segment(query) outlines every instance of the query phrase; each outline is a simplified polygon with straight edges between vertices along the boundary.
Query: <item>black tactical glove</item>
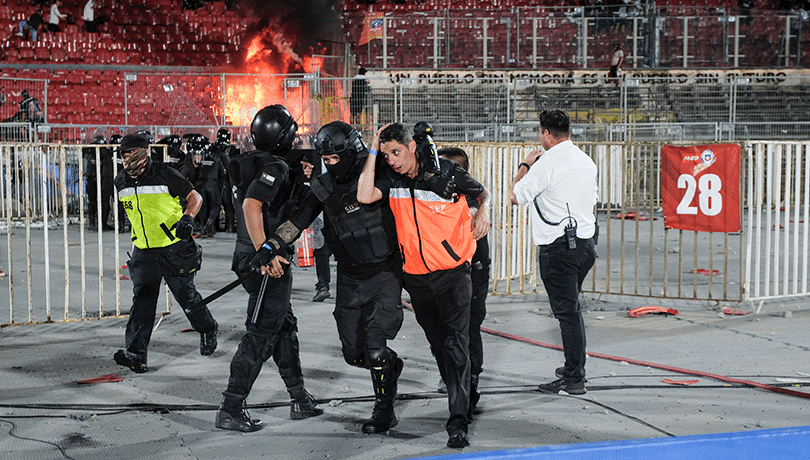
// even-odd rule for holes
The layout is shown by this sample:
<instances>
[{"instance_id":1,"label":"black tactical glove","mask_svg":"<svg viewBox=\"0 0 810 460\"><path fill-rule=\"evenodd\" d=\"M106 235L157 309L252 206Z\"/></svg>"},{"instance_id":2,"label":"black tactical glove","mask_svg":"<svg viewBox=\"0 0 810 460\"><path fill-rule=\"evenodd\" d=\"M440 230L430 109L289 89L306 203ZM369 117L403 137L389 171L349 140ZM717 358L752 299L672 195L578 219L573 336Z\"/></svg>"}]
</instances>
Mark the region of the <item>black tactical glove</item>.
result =
<instances>
[{"instance_id":1,"label":"black tactical glove","mask_svg":"<svg viewBox=\"0 0 810 460\"><path fill-rule=\"evenodd\" d=\"M266 240L259 249L249 263L251 268L255 270L260 270L262 266L267 266L273 257L278 254L278 242L271 237L271 239Z\"/></svg>"},{"instance_id":2,"label":"black tactical glove","mask_svg":"<svg viewBox=\"0 0 810 460\"><path fill-rule=\"evenodd\" d=\"M177 223L175 231L177 237L181 239L187 239L191 237L195 222L193 217L185 213Z\"/></svg>"},{"instance_id":3,"label":"black tactical glove","mask_svg":"<svg viewBox=\"0 0 810 460\"><path fill-rule=\"evenodd\" d=\"M455 191L455 182L453 176L446 176L442 174L434 174L424 181L427 188L443 198L450 199Z\"/></svg>"}]
</instances>

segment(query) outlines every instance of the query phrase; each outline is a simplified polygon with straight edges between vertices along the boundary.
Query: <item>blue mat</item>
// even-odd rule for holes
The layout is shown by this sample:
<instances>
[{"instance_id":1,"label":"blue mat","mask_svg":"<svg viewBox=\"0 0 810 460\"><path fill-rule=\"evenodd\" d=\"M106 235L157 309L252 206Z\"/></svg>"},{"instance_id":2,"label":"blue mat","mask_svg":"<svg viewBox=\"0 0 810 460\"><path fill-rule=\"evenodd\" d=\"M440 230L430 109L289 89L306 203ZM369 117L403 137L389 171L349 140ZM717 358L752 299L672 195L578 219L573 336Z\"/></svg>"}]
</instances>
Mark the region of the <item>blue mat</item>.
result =
<instances>
[{"instance_id":1,"label":"blue mat","mask_svg":"<svg viewBox=\"0 0 810 460\"><path fill-rule=\"evenodd\" d=\"M581 444L559 445L534 448L429 457L434 459L505 460L531 459L536 460L694 460L702 459L721 460L810 459L810 426L705 435Z\"/></svg>"}]
</instances>

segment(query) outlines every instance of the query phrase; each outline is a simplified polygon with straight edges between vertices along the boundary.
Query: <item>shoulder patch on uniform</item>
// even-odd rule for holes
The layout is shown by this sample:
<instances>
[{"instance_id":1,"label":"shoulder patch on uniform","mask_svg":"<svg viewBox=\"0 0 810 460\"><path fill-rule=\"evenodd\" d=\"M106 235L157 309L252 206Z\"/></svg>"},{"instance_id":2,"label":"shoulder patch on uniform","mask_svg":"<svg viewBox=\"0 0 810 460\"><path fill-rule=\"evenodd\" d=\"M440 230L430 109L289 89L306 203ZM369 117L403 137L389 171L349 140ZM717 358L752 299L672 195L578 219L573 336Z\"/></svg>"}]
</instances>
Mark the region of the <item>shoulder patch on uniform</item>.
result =
<instances>
[{"instance_id":1,"label":"shoulder patch on uniform","mask_svg":"<svg viewBox=\"0 0 810 460\"><path fill-rule=\"evenodd\" d=\"M260 181L265 183L271 186L273 185L276 179L276 177L268 173L264 172L263 172L260 177Z\"/></svg>"}]
</instances>

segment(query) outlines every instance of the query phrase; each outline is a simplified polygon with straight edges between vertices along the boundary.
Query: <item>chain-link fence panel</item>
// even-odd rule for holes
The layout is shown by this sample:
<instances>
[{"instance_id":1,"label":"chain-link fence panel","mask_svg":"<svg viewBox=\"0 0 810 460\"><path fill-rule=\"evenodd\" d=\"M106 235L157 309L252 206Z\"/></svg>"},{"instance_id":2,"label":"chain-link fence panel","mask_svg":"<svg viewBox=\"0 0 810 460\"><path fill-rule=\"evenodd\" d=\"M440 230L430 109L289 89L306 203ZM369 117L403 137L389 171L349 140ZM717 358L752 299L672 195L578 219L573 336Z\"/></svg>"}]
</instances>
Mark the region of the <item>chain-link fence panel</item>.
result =
<instances>
[{"instance_id":1,"label":"chain-link fence panel","mask_svg":"<svg viewBox=\"0 0 810 460\"><path fill-rule=\"evenodd\" d=\"M41 79L23 79L0 76L0 121L0 141L11 142L23 142L33 140L35 132L34 128L37 123L47 122L48 100L48 91L49 81Z\"/></svg>"},{"instance_id":2,"label":"chain-link fence panel","mask_svg":"<svg viewBox=\"0 0 810 460\"><path fill-rule=\"evenodd\" d=\"M221 104L221 74L214 74L156 73L128 73L124 75L126 101L125 104L126 112L125 125L203 125L218 124Z\"/></svg>"}]
</instances>

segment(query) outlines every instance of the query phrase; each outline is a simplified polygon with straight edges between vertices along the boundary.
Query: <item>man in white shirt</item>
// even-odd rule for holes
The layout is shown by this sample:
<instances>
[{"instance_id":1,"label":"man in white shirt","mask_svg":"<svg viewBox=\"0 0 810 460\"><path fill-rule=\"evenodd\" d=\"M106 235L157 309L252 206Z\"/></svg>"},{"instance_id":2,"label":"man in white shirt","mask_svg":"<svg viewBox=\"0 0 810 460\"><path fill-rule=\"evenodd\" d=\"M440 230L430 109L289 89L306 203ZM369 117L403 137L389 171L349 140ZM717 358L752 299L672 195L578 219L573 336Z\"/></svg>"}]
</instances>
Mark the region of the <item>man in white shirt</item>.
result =
<instances>
[{"instance_id":1,"label":"man in white shirt","mask_svg":"<svg viewBox=\"0 0 810 460\"><path fill-rule=\"evenodd\" d=\"M611 67L609 72L609 76L612 81L617 85L619 84L619 76L621 73L621 67L623 63L624 59L624 53L619 43L614 43L614 51L611 63Z\"/></svg>"},{"instance_id":2,"label":"man in white shirt","mask_svg":"<svg viewBox=\"0 0 810 460\"><path fill-rule=\"evenodd\" d=\"M570 141L570 120L567 114L559 109L542 112L540 119L540 132L544 152L537 150L531 152L519 166L512 185L511 202L515 204L527 204L532 207L531 216L533 240L538 247L538 263L541 278L548 294L551 310L560 323L565 365L555 370L558 380L538 386L541 391L557 392L563 390L570 394L585 394L585 351L586 343L584 323L578 298L584 279L595 262L594 236L597 230L594 209L597 198L597 170L593 161Z\"/></svg>"},{"instance_id":3,"label":"man in white shirt","mask_svg":"<svg viewBox=\"0 0 810 460\"><path fill-rule=\"evenodd\" d=\"M83 14L83 19L85 22L86 29L88 33L97 33L98 31L97 26L94 20L94 0L88 0L84 7Z\"/></svg>"},{"instance_id":4,"label":"man in white shirt","mask_svg":"<svg viewBox=\"0 0 810 460\"><path fill-rule=\"evenodd\" d=\"M62 4L61 0L55 0L50 9L50 14L48 26L48 30L52 32L60 32L59 20L67 16L60 13L58 7Z\"/></svg>"}]
</instances>

